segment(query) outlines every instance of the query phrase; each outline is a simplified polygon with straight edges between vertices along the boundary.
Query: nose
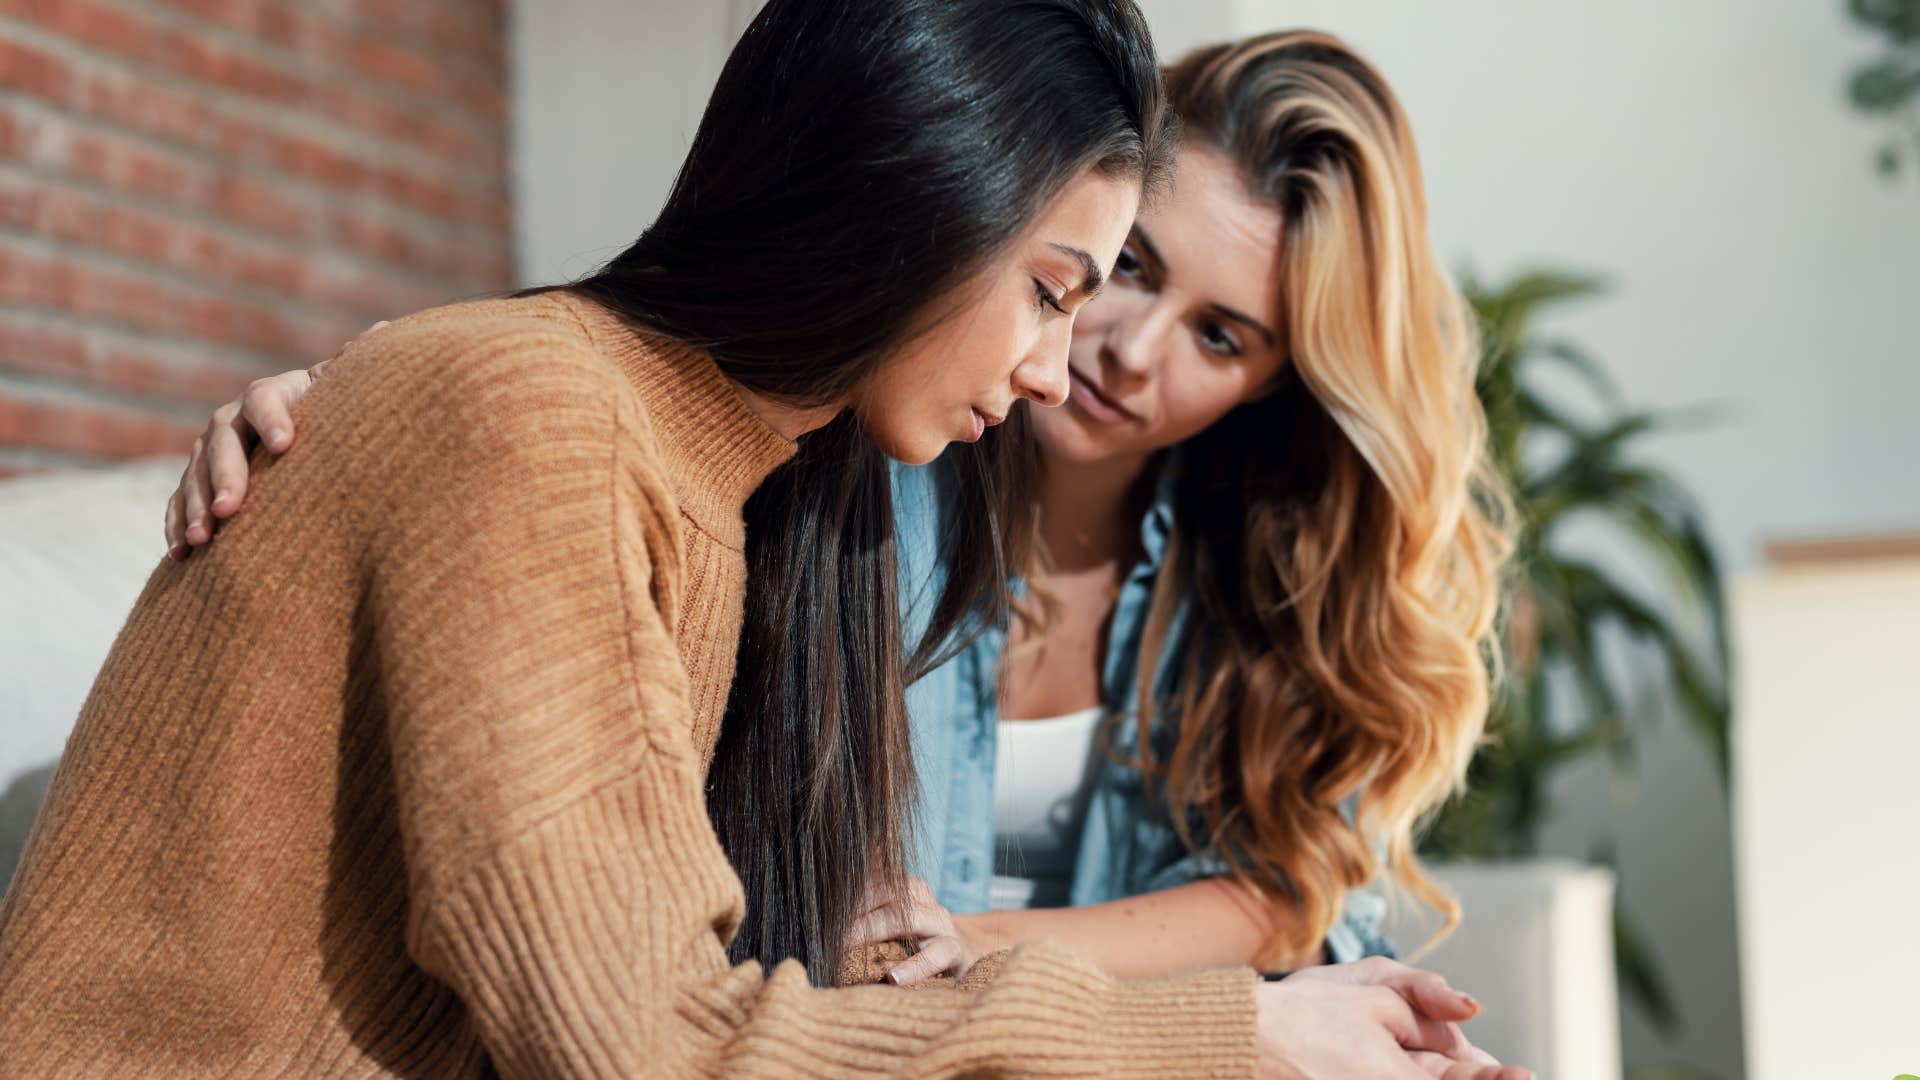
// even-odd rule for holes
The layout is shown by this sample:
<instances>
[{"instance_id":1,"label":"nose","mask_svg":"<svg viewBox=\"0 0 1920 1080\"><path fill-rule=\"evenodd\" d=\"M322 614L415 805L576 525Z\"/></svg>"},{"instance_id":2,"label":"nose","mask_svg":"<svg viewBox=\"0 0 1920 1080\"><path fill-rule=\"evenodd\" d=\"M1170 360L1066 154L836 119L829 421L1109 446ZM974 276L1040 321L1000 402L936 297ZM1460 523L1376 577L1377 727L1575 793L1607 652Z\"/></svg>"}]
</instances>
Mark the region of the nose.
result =
<instances>
[{"instance_id":1,"label":"nose","mask_svg":"<svg viewBox=\"0 0 1920 1080\"><path fill-rule=\"evenodd\" d=\"M1109 322L1101 341L1101 358L1103 364L1111 373L1138 379L1150 372L1157 343L1165 330L1168 319L1174 314L1168 306L1153 304L1143 306Z\"/></svg>"},{"instance_id":2,"label":"nose","mask_svg":"<svg viewBox=\"0 0 1920 1080\"><path fill-rule=\"evenodd\" d=\"M1057 340L1046 342L1015 370L1012 382L1015 392L1041 406L1052 407L1064 404L1069 391L1068 360L1069 337L1062 333Z\"/></svg>"}]
</instances>

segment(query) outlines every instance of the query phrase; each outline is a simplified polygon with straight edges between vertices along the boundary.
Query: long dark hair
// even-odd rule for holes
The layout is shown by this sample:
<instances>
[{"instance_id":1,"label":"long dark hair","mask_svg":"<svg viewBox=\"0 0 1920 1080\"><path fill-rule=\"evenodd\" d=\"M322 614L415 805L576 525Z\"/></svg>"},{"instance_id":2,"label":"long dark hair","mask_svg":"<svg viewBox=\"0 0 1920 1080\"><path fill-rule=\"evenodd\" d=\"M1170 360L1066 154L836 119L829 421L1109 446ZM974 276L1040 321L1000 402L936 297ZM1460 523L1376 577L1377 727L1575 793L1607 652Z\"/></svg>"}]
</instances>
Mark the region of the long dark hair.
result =
<instances>
[{"instance_id":1,"label":"long dark hair","mask_svg":"<svg viewBox=\"0 0 1920 1080\"><path fill-rule=\"evenodd\" d=\"M1047 202L1087 168L1149 182L1168 154L1155 57L1144 22L1131 0L771 0L732 51L663 212L636 243L576 288L636 323L710 350L723 374L758 393L799 405L837 400L946 311L942 305L1028 227ZM901 641L888 464L850 412L803 438L796 457L773 474L746 505L749 586L734 683L706 786L710 818L746 892L746 919L729 946L734 961L801 959L817 984L831 981L869 879L902 883L914 781L902 690L968 627L1005 616L1008 568L1025 561L1032 534L1032 448L1020 412L978 445L952 448L939 462L947 587L910 661Z\"/></svg>"}]
</instances>

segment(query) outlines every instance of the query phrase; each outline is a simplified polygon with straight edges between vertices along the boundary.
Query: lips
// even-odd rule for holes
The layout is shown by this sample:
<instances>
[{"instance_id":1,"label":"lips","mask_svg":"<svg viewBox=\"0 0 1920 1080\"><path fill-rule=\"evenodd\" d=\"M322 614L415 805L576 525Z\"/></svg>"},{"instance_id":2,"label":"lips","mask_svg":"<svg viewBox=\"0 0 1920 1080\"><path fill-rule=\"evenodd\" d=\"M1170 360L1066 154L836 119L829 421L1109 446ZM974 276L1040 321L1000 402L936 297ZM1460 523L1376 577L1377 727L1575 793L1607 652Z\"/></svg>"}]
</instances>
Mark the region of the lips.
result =
<instances>
[{"instance_id":1,"label":"lips","mask_svg":"<svg viewBox=\"0 0 1920 1080\"><path fill-rule=\"evenodd\" d=\"M1139 417L1103 392L1098 386L1070 367L1070 399L1084 414L1101 423L1119 423L1125 421L1137 421Z\"/></svg>"},{"instance_id":2,"label":"lips","mask_svg":"<svg viewBox=\"0 0 1920 1080\"><path fill-rule=\"evenodd\" d=\"M986 429L998 425L1004 421L1004 416L996 416L976 407L970 407L970 416L971 430L965 441L976 442L983 436Z\"/></svg>"}]
</instances>

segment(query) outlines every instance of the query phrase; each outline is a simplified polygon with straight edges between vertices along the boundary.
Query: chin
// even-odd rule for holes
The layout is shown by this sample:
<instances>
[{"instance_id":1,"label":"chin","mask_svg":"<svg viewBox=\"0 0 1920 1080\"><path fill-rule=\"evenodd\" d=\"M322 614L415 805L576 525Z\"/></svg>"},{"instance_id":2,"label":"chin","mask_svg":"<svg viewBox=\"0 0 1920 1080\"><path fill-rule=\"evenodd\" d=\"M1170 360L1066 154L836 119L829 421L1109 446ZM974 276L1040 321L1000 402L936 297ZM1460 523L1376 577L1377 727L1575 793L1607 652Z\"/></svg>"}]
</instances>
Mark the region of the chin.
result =
<instances>
[{"instance_id":1,"label":"chin","mask_svg":"<svg viewBox=\"0 0 1920 1080\"><path fill-rule=\"evenodd\" d=\"M945 450L949 440L934 438L918 438L885 425L863 423L863 430L886 457L906 465L915 466L929 464Z\"/></svg>"},{"instance_id":2,"label":"chin","mask_svg":"<svg viewBox=\"0 0 1920 1080\"><path fill-rule=\"evenodd\" d=\"M891 459L909 466L923 466L935 461L950 443L942 442L935 446L910 449L903 448L896 451L882 444L880 449Z\"/></svg>"},{"instance_id":3,"label":"chin","mask_svg":"<svg viewBox=\"0 0 1920 1080\"><path fill-rule=\"evenodd\" d=\"M1032 411L1032 431L1044 458L1075 464L1093 464L1114 456L1120 451L1096 438L1071 416L1065 412L1071 405L1063 405L1056 408Z\"/></svg>"}]
</instances>

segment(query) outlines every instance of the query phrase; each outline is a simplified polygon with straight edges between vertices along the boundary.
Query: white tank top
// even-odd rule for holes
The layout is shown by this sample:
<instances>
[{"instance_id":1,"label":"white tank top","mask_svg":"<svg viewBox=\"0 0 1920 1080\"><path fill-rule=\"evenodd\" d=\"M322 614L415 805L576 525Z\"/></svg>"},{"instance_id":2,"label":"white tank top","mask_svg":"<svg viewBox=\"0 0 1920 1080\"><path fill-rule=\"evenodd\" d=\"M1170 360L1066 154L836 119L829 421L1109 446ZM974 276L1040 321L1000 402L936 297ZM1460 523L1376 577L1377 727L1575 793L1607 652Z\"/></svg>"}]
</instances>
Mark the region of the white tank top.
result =
<instances>
[{"instance_id":1,"label":"white tank top","mask_svg":"<svg viewBox=\"0 0 1920 1080\"><path fill-rule=\"evenodd\" d=\"M994 789L995 873L990 886L989 908L995 910L1066 905L1091 783L1094 738L1105 712L1098 706L1075 713L1047 719L998 721Z\"/></svg>"}]
</instances>

